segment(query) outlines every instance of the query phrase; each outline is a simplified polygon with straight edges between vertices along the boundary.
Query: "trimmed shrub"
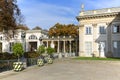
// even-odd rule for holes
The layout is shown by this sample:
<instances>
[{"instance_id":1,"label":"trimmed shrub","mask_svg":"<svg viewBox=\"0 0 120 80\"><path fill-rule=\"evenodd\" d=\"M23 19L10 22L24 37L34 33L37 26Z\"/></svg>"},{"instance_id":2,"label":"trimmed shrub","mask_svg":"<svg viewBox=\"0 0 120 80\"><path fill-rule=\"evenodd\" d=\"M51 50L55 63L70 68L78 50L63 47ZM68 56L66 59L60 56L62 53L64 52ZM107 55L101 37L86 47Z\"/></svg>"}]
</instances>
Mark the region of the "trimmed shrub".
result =
<instances>
[{"instance_id":1,"label":"trimmed shrub","mask_svg":"<svg viewBox=\"0 0 120 80\"><path fill-rule=\"evenodd\" d=\"M17 57L12 53L13 54L6 52L2 53L0 53L0 60L6 60L17 59Z\"/></svg>"},{"instance_id":2,"label":"trimmed shrub","mask_svg":"<svg viewBox=\"0 0 120 80\"><path fill-rule=\"evenodd\" d=\"M25 52L24 55L25 58L35 58L40 56L40 54L36 52Z\"/></svg>"},{"instance_id":3,"label":"trimmed shrub","mask_svg":"<svg viewBox=\"0 0 120 80\"><path fill-rule=\"evenodd\" d=\"M50 47L49 47L45 50L47 50L47 54L52 55L55 51L55 49Z\"/></svg>"},{"instance_id":4,"label":"trimmed shrub","mask_svg":"<svg viewBox=\"0 0 120 80\"><path fill-rule=\"evenodd\" d=\"M44 53L45 53L45 46L42 45L38 47L40 48L37 49L37 53L41 55Z\"/></svg>"},{"instance_id":5,"label":"trimmed shrub","mask_svg":"<svg viewBox=\"0 0 120 80\"><path fill-rule=\"evenodd\" d=\"M12 47L13 54L18 57L18 62L21 55L22 56L24 53L23 47L21 43L15 43Z\"/></svg>"}]
</instances>

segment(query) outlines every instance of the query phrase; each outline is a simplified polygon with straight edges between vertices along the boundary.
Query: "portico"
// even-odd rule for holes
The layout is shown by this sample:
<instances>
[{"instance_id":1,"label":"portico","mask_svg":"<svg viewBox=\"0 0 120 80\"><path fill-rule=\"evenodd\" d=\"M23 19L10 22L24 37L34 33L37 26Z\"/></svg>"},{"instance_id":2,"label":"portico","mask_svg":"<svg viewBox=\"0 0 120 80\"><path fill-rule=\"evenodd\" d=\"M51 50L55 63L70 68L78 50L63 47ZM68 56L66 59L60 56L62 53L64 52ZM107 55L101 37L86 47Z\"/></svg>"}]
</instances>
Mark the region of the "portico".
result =
<instances>
[{"instance_id":1,"label":"portico","mask_svg":"<svg viewBox=\"0 0 120 80\"><path fill-rule=\"evenodd\" d=\"M73 43L75 43L75 38L71 38L73 37L69 36L70 37L66 36L68 37L62 36L58 36L58 37L44 38L42 41L46 47L49 47L52 42L55 46L56 53L73 53L74 52L75 54L75 50L73 50L73 46L74 48ZM75 47L76 47L76 46L75 45Z\"/></svg>"}]
</instances>

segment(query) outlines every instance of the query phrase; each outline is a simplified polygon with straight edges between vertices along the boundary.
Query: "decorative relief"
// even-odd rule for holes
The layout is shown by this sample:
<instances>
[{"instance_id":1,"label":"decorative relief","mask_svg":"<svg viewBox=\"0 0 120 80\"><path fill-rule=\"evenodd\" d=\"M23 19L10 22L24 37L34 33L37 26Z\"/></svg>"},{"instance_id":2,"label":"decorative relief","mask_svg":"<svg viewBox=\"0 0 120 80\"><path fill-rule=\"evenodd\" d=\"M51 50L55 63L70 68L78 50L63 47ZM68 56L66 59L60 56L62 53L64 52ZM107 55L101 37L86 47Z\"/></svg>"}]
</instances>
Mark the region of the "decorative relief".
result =
<instances>
[{"instance_id":1,"label":"decorative relief","mask_svg":"<svg viewBox=\"0 0 120 80\"><path fill-rule=\"evenodd\" d=\"M110 25L111 23L112 22L107 22L106 25Z\"/></svg>"},{"instance_id":2,"label":"decorative relief","mask_svg":"<svg viewBox=\"0 0 120 80\"><path fill-rule=\"evenodd\" d=\"M92 24L93 27L97 27L97 24Z\"/></svg>"},{"instance_id":3,"label":"decorative relief","mask_svg":"<svg viewBox=\"0 0 120 80\"><path fill-rule=\"evenodd\" d=\"M79 27L84 27L84 25L79 25Z\"/></svg>"}]
</instances>

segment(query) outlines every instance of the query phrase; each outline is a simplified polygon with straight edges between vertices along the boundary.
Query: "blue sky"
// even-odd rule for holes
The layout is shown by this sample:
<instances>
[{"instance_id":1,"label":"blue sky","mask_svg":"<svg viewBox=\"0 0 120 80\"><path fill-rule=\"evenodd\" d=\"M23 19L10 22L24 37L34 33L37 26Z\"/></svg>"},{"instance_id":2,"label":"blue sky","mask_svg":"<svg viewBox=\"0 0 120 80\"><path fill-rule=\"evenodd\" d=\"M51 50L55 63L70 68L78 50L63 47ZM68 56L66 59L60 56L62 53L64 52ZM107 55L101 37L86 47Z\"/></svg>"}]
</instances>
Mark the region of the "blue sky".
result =
<instances>
[{"instance_id":1,"label":"blue sky","mask_svg":"<svg viewBox=\"0 0 120 80\"><path fill-rule=\"evenodd\" d=\"M62 24L78 24L78 23L75 17L79 15L79 12L81 8L80 9L81 4L84 4L85 6L85 10L99 9L103 8L116 7L120 7L120 0L18 0L18 5L21 10L21 11L25 18L25 20L24 24L25 24L31 29L35 27L35 26L39 26L44 29L48 29L58 22Z\"/></svg>"}]
</instances>

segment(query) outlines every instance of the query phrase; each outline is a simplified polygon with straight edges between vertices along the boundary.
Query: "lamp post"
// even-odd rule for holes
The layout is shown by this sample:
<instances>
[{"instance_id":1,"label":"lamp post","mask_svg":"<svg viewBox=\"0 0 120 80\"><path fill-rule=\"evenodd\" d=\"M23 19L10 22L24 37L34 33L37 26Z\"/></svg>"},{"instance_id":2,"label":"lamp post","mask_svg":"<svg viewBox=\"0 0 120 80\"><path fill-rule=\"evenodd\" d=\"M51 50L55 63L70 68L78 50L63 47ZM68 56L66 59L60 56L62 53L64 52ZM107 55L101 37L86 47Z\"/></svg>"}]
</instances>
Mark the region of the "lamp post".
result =
<instances>
[{"instance_id":1,"label":"lamp post","mask_svg":"<svg viewBox=\"0 0 120 80\"><path fill-rule=\"evenodd\" d=\"M78 56L78 42L79 38L80 37L76 36L76 55L74 56Z\"/></svg>"},{"instance_id":2,"label":"lamp post","mask_svg":"<svg viewBox=\"0 0 120 80\"><path fill-rule=\"evenodd\" d=\"M41 37L39 38L40 44L41 45L43 45L42 40L44 39Z\"/></svg>"},{"instance_id":3,"label":"lamp post","mask_svg":"<svg viewBox=\"0 0 120 80\"><path fill-rule=\"evenodd\" d=\"M24 31L22 31L21 34L21 38L22 38L24 51L26 52L26 47L25 38L26 36L24 35L26 35Z\"/></svg>"}]
</instances>

